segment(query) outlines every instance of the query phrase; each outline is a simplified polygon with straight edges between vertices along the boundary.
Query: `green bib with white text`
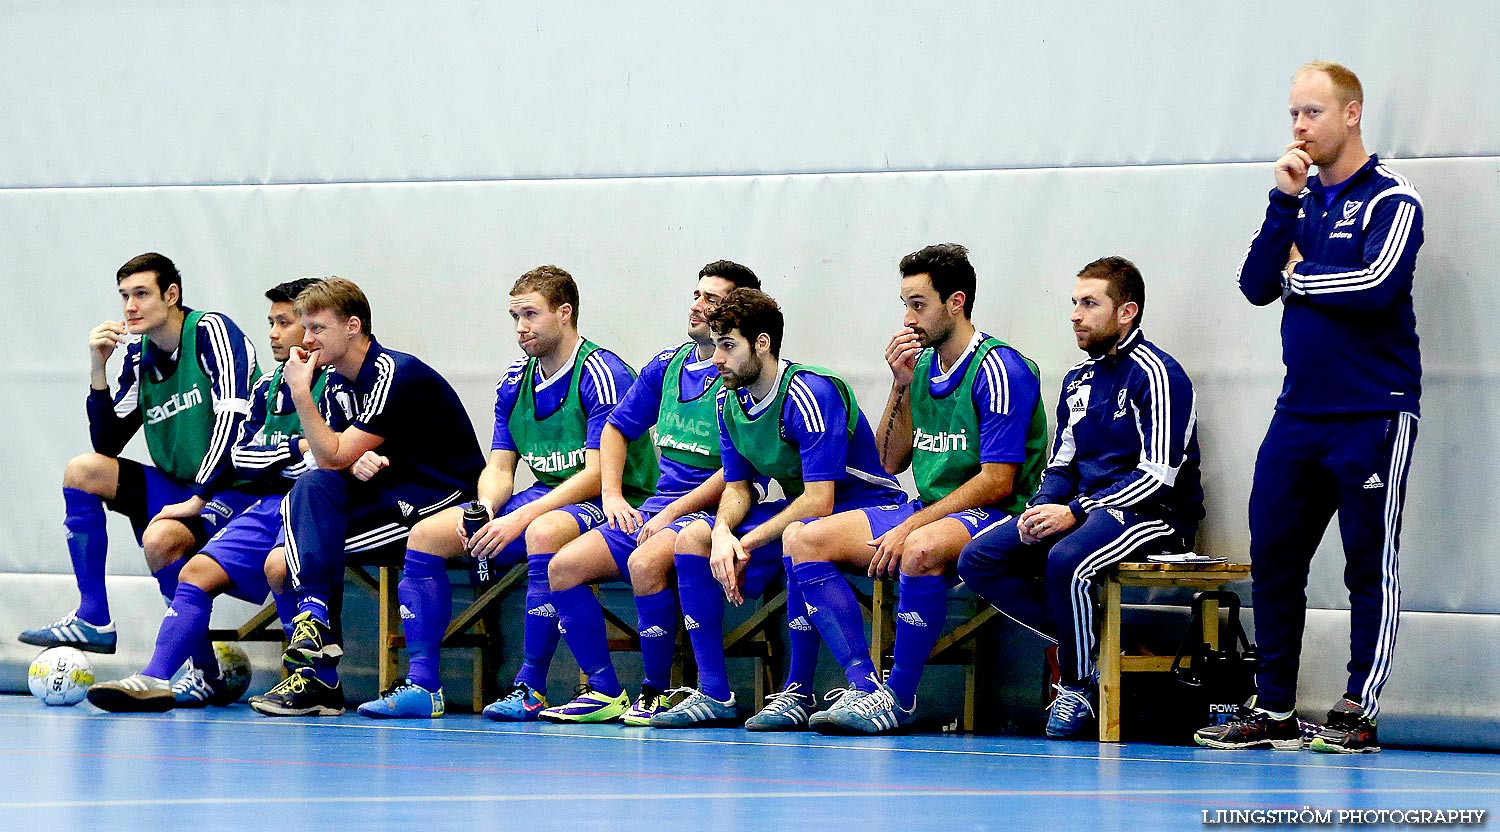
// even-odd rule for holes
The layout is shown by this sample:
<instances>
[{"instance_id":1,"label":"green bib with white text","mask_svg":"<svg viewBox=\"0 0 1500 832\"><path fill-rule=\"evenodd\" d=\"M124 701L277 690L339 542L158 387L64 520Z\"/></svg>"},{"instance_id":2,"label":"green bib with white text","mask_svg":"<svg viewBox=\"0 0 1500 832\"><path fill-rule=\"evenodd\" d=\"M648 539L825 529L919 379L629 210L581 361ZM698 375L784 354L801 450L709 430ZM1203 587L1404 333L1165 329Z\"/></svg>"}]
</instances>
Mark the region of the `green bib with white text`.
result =
<instances>
[{"instance_id":1,"label":"green bib with white text","mask_svg":"<svg viewBox=\"0 0 1500 832\"><path fill-rule=\"evenodd\" d=\"M800 448L786 439L781 417L789 386L795 375L806 372L821 376L833 382L844 402L847 414L846 430L852 435L857 425L860 411L852 391L843 380L828 370L810 365L790 363L784 371L772 401L757 417L750 417L738 395L730 394L725 397L722 415L726 429L735 449L760 474L776 480L790 499L804 492Z\"/></svg>"}]
</instances>

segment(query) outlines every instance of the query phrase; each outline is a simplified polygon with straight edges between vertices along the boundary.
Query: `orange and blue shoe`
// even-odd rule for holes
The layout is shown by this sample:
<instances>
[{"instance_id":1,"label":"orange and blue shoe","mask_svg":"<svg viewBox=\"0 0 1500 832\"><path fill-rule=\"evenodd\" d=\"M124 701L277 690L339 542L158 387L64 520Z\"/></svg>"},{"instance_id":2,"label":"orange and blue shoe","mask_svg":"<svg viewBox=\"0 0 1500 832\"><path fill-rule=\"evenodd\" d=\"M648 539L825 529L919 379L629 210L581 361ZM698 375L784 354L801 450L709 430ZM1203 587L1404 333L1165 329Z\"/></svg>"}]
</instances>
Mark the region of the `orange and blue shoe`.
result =
<instances>
[{"instance_id":1,"label":"orange and blue shoe","mask_svg":"<svg viewBox=\"0 0 1500 832\"><path fill-rule=\"evenodd\" d=\"M547 707L547 702L544 696L525 683L518 683L505 691L500 698L486 706L481 713L484 717L495 721L506 722L528 722L537 720L541 711Z\"/></svg>"}]
</instances>

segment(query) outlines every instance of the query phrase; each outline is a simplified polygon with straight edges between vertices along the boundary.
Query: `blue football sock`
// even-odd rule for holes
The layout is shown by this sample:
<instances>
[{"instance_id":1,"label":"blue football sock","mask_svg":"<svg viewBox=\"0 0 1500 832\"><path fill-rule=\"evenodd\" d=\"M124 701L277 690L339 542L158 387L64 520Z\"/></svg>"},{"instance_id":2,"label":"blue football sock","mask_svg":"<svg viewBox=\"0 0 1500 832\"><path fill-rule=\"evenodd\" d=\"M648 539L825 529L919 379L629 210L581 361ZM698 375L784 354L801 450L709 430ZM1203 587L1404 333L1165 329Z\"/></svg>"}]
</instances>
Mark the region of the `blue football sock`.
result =
<instances>
[{"instance_id":1,"label":"blue football sock","mask_svg":"<svg viewBox=\"0 0 1500 832\"><path fill-rule=\"evenodd\" d=\"M708 558L690 554L678 554L674 556L678 577L683 618L698 668L698 689L713 699L726 702L730 695L723 645L724 590L712 574Z\"/></svg>"},{"instance_id":2,"label":"blue football sock","mask_svg":"<svg viewBox=\"0 0 1500 832\"><path fill-rule=\"evenodd\" d=\"M315 664L312 669L315 676L322 682L330 687L338 686L339 680L337 669L337 664L331 663Z\"/></svg>"},{"instance_id":3,"label":"blue football sock","mask_svg":"<svg viewBox=\"0 0 1500 832\"><path fill-rule=\"evenodd\" d=\"M218 660L211 641L207 638L205 625L205 632L191 643L188 658L192 661L194 668L200 670L205 678L210 680L219 678ZM164 600L170 610L179 587L179 576L188 559L185 556L153 574L153 578L157 581Z\"/></svg>"},{"instance_id":4,"label":"blue football sock","mask_svg":"<svg viewBox=\"0 0 1500 832\"><path fill-rule=\"evenodd\" d=\"M441 687L440 666L441 643L452 614L452 598L446 560L441 557L409 548L406 553L402 579L398 585L398 597L401 607L401 616L410 658L408 675L411 681L429 691L436 691Z\"/></svg>"},{"instance_id":5,"label":"blue football sock","mask_svg":"<svg viewBox=\"0 0 1500 832\"><path fill-rule=\"evenodd\" d=\"M111 620L105 584L105 569L108 547L103 499L81 490L64 487L66 541L80 597L78 616L89 623L101 626L109 624Z\"/></svg>"},{"instance_id":6,"label":"blue football sock","mask_svg":"<svg viewBox=\"0 0 1500 832\"><path fill-rule=\"evenodd\" d=\"M177 560L157 571L152 573L152 577L157 581L161 595L165 599L169 606L175 597L178 586L178 578L187 560L186 556Z\"/></svg>"},{"instance_id":7,"label":"blue football sock","mask_svg":"<svg viewBox=\"0 0 1500 832\"><path fill-rule=\"evenodd\" d=\"M899 595L895 627L894 660L888 683L903 708L913 708L916 691L927 660L946 623L947 601L945 582L943 576L911 576L902 573L899 578Z\"/></svg>"},{"instance_id":8,"label":"blue football sock","mask_svg":"<svg viewBox=\"0 0 1500 832\"><path fill-rule=\"evenodd\" d=\"M285 639L289 641L292 633L292 621L298 613L297 600L294 594L289 592L278 594L273 592L272 596L280 623L283 629Z\"/></svg>"},{"instance_id":9,"label":"blue football sock","mask_svg":"<svg viewBox=\"0 0 1500 832\"><path fill-rule=\"evenodd\" d=\"M212 680L219 679L221 675L217 653L216 653L205 629L192 646L190 658L195 668L201 671L206 680Z\"/></svg>"},{"instance_id":10,"label":"blue football sock","mask_svg":"<svg viewBox=\"0 0 1500 832\"><path fill-rule=\"evenodd\" d=\"M147 676L164 679L170 679L199 645L208 643L207 636L212 597L199 587L181 582L160 626L153 655L143 673ZM217 676L217 659L209 664L213 671L213 676Z\"/></svg>"},{"instance_id":11,"label":"blue football sock","mask_svg":"<svg viewBox=\"0 0 1500 832\"><path fill-rule=\"evenodd\" d=\"M557 612L563 636L593 690L607 696L618 696L623 690L613 666L609 650L604 616L600 603L589 585L580 585L564 591L552 591L551 598Z\"/></svg>"},{"instance_id":12,"label":"blue football sock","mask_svg":"<svg viewBox=\"0 0 1500 832\"><path fill-rule=\"evenodd\" d=\"M550 664L560 638L556 608L552 602L547 573L552 554L528 555L527 589L525 598L526 608L523 629L523 663L515 678L515 684L525 684L545 695Z\"/></svg>"},{"instance_id":13,"label":"blue football sock","mask_svg":"<svg viewBox=\"0 0 1500 832\"><path fill-rule=\"evenodd\" d=\"M638 614L637 628L639 633L644 674L643 686L665 692L670 681L671 666L674 655L679 611L676 594L669 589L649 595L635 597Z\"/></svg>"},{"instance_id":14,"label":"blue football sock","mask_svg":"<svg viewBox=\"0 0 1500 832\"><path fill-rule=\"evenodd\" d=\"M304 589L299 595L297 601L297 614L308 613L314 619L328 626L330 620L327 600L323 596Z\"/></svg>"},{"instance_id":15,"label":"blue football sock","mask_svg":"<svg viewBox=\"0 0 1500 832\"><path fill-rule=\"evenodd\" d=\"M820 645L820 635L807 616L805 598L794 576L791 556L782 555L786 578L788 633L788 667L785 689L790 689L795 685L800 685L799 690L804 693L812 693Z\"/></svg>"},{"instance_id":16,"label":"blue football sock","mask_svg":"<svg viewBox=\"0 0 1500 832\"><path fill-rule=\"evenodd\" d=\"M876 682L871 679L876 671L870 656L861 607L848 582L832 563L816 561L793 564L793 574L803 593L811 619L835 658L844 669L850 685L859 690L870 692L876 690Z\"/></svg>"}]
</instances>

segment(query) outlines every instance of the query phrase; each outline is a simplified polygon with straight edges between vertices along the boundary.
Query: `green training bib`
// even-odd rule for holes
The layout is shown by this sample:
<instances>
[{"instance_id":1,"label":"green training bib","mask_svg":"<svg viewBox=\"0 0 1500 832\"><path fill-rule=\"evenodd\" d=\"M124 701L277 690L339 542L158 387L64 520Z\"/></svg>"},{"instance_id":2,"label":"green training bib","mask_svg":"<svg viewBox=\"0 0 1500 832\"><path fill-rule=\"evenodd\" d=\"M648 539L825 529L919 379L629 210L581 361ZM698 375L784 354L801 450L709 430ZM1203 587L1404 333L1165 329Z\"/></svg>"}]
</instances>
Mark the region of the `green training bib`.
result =
<instances>
[{"instance_id":1,"label":"green training bib","mask_svg":"<svg viewBox=\"0 0 1500 832\"><path fill-rule=\"evenodd\" d=\"M685 465L706 470L715 470L721 466L716 399L723 380L716 378L699 396L686 400L682 398L681 380L682 370L696 353L696 344L690 342L679 347L666 368L658 417L655 429L655 443L664 457Z\"/></svg>"},{"instance_id":2,"label":"green training bib","mask_svg":"<svg viewBox=\"0 0 1500 832\"><path fill-rule=\"evenodd\" d=\"M525 364L518 395L507 425L522 459L528 465L538 481L550 488L554 488L584 468L587 436L587 414L582 405L579 389L584 361L599 348L584 338L571 369L568 389L563 401L556 411L544 418L538 418L533 381L539 361L531 357ZM653 493L659 472L649 436L643 436L629 444L622 486L626 500L637 506Z\"/></svg>"},{"instance_id":3,"label":"green training bib","mask_svg":"<svg viewBox=\"0 0 1500 832\"><path fill-rule=\"evenodd\" d=\"M931 366L936 357L935 350L924 350L917 362L911 396L913 435L912 471L920 500L929 505L941 499L975 476L980 470L980 441L978 412L973 403L973 387L983 359L993 350L1010 345L987 335L976 347L960 383L942 397L934 396L931 391ZM1008 513L1018 514L1037 487L1045 462L1047 435L1045 409L1038 400L1027 433L1025 462L1019 466L1011 496L997 506ZM1021 355L1029 370L1039 379L1039 369L1031 360Z\"/></svg>"},{"instance_id":4,"label":"green training bib","mask_svg":"<svg viewBox=\"0 0 1500 832\"><path fill-rule=\"evenodd\" d=\"M185 316L176 369L162 381L151 380L143 365L140 369L139 404L148 451L153 462L160 470L180 480L194 481L210 446L214 423L211 380L199 363L197 348L197 324L205 312L193 310ZM150 339L142 336L141 355L145 356Z\"/></svg>"},{"instance_id":5,"label":"green training bib","mask_svg":"<svg viewBox=\"0 0 1500 832\"><path fill-rule=\"evenodd\" d=\"M277 445L293 436L301 436L300 419L288 399L288 407L283 411L278 409L284 364L279 364L273 372L267 390L266 415L262 426L253 441L258 445ZM321 368L312 385L311 393L315 402L322 401L329 373L328 368ZM293 454L297 456L297 450L293 448Z\"/></svg>"},{"instance_id":6,"label":"green training bib","mask_svg":"<svg viewBox=\"0 0 1500 832\"><path fill-rule=\"evenodd\" d=\"M755 419L749 415L737 395L726 396L723 413L726 429L734 447L758 473L776 480L790 499L804 492L800 448L785 438L781 418L789 385L796 374L806 372L821 376L833 382L841 395L847 411L846 429L852 437L860 412L852 391L843 380L828 370L811 365L791 363L783 373L772 403Z\"/></svg>"}]
</instances>

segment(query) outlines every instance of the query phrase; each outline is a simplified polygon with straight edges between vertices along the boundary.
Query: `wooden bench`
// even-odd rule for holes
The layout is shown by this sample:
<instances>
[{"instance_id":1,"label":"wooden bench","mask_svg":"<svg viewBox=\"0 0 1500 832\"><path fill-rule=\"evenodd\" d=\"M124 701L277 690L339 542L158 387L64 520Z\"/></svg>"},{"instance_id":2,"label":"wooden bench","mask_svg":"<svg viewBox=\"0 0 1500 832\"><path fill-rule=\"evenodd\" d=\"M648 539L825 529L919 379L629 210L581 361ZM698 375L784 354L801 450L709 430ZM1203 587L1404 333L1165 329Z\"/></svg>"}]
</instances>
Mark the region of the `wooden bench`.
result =
<instances>
[{"instance_id":1,"label":"wooden bench","mask_svg":"<svg viewBox=\"0 0 1500 832\"><path fill-rule=\"evenodd\" d=\"M1121 646L1121 590L1127 586L1191 588L1197 590L1218 590L1230 583L1247 579L1250 573L1250 565L1233 563L1207 564L1166 564L1150 562L1123 562L1104 574L1101 603L1103 614L1099 639L1099 697L1098 720L1100 742L1118 742L1120 737L1121 674L1127 672L1169 672L1174 656L1123 656ZM1202 640L1216 649L1219 644L1218 602L1205 601Z\"/></svg>"}]
</instances>

